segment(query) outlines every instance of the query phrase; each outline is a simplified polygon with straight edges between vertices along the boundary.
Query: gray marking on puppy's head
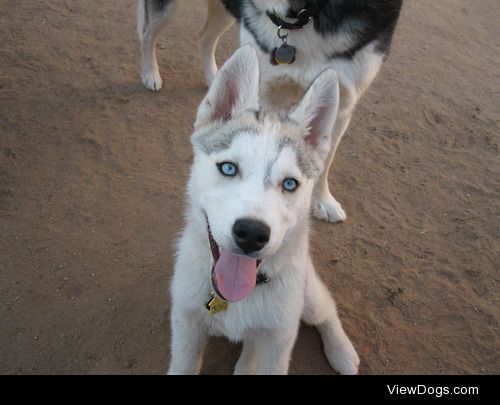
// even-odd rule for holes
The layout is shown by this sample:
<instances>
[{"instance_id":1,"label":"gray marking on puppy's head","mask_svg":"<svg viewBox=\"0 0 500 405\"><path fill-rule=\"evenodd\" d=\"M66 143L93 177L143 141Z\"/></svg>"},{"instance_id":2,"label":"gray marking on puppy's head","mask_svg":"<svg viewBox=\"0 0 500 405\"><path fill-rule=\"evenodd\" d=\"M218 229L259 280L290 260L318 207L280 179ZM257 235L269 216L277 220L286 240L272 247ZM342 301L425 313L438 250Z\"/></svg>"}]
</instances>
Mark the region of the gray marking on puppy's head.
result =
<instances>
[{"instance_id":1,"label":"gray marking on puppy's head","mask_svg":"<svg viewBox=\"0 0 500 405\"><path fill-rule=\"evenodd\" d=\"M192 139L193 145L200 150L208 155L221 152L230 148L235 138L242 134L254 134L257 136L264 131L264 127L268 126L266 122L274 122L279 121L278 144L278 152L275 158L266 166L265 183L266 185L269 181L272 169L282 151L286 148L292 148L295 152L297 159L298 168L305 177L311 179L319 176L323 169L323 163L315 151L306 142L303 134L304 130L299 123L294 122L284 114L277 114L276 112L262 111L258 114L252 110L248 110L247 113L233 120L224 122L220 121L200 128L193 134Z\"/></svg>"},{"instance_id":2,"label":"gray marking on puppy's head","mask_svg":"<svg viewBox=\"0 0 500 405\"><path fill-rule=\"evenodd\" d=\"M256 113L252 110L248 110L247 113L233 120L224 122L220 121L199 129L192 135L192 143L202 151L207 154L217 153L230 148L234 139L240 134L247 133L258 135L257 123L256 118Z\"/></svg>"},{"instance_id":3,"label":"gray marking on puppy's head","mask_svg":"<svg viewBox=\"0 0 500 405\"><path fill-rule=\"evenodd\" d=\"M319 176L323 169L323 163L317 154L307 143L303 133L305 129L303 128L297 123L285 116L281 118L282 126L281 130L282 136L278 145L280 153L284 149L288 147L292 148L296 154L298 167L302 174L307 178L311 179Z\"/></svg>"},{"instance_id":4,"label":"gray marking on puppy's head","mask_svg":"<svg viewBox=\"0 0 500 405\"><path fill-rule=\"evenodd\" d=\"M194 139L195 145L208 155L226 150L230 148L233 141L238 135L252 133L258 136L258 132L251 128L240 128L240 129L233 131L215 130L202 134Z\"/></svg>"},{"instance_id":5,"label":"gray marking on puppy's head","mask_svg":"<svg viewBox=\"0 0 500 405\"><path fill-rule=\"evenodd\" d=\"M315 152L309 148L302 138L291 136L283 135L278 142L276 155L267 165L264 180L265 187L272 187L271 178L272 170L279 158L283 150L290 147L295 153L297 160L297 166L303 176L309 179L313 179L319 176L323 169L323 164Z\"/></svg>"},{"instance_id":6,"label":"gray marking on puppy's head","mask_svg":"<svg viewBox=\"0 0 500 405\"><path fill-rule=\"evenodd\" d=\"M324 164L316 154L313 155L312 151L302 146L302 147L296 149L297 158L300 171L301 171L306 178L312 179L320 176L322 172Z\"/></svg>"}]
</instances>

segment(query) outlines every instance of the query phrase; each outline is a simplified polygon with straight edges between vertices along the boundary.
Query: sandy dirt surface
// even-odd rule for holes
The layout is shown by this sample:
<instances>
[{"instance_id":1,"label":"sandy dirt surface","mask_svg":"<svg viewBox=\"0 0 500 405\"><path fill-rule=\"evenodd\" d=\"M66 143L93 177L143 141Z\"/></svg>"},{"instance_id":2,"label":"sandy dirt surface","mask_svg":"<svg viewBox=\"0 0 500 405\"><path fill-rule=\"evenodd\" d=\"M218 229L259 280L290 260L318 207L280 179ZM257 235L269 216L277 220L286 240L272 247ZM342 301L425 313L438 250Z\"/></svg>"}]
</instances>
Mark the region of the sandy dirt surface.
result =
<instances>
[{"instance_id":1,"label":"sandy dirt surface","mask_svg":"<svg viewBox=\"0 0 500 405\"><path fill-rule=\"evenodd\" d=\"M0 5L0 373L42 374L164 373L169 363L169 286L173 261L173 244L183 225L184 190L192 156L189 139L196 108L206 90L197 45L197 34L206 12L202 0L191 1L181 8L159 44L159 59L165 87L158 95L144 90L139 79L139 55L135 24L135 1L21 1L1 0ZM312 252L317 268L338 302L341 318L361 357L361 374L500 373L500 167L499 162L500 126L500 3L496 0L406 1L394 41L392 54L373 86L362 100L338 152L331 181L335 195L347 211L348 221L337 226L314 221ZM302 326L290 367L291 374L333 374L323 355L319 336L314 329ZM230 373L241 347L216 338L208 344L203 373ZM223 62L239 44L235 27L225 35L217 54Z\"/></svg>"}]
</instances>

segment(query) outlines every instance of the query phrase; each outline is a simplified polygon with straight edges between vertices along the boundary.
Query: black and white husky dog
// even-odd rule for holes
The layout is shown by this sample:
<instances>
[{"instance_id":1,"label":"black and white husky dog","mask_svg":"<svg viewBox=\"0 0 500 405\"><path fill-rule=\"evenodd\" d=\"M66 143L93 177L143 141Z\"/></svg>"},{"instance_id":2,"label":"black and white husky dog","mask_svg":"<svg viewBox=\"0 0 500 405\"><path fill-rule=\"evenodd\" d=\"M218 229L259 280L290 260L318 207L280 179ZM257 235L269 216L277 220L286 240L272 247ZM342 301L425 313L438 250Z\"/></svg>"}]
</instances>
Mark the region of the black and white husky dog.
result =
<instances>
[{"instance_id":1,"label":"black and white husky dog","mask_svg":"<svg viewBox=\"0 0 500 405\"><path fill-rule=\"evenodd\" d=\"M374 79L389 51L393 34L400 12L403 0L207 0L208 10L206 22L200 34L201 47L206 80L209 86L218 72L214 54L218 39L236 20L240 22L241 29L240 34L241 44L251 44L257 48L261 77L260 89L262 97L280 100L290 97L290 87L301 88L293 93L300 95L325 68L333 68L337 74L340 86L340 102L339 113L333 130L330 150L325 161L325 170L316 185L312 207L313 213L317 218L331 222L343 221L347 217L341 206L330 193L327 176L338 145L349 124L355 105ZM159 36L180 0L138 0L138 31L141 42L142 58L142 81L148 89L158 91L162 84L156 57L155 50ZM288 81L287 87L277 85Z\"/></svg>"}]
</instances>

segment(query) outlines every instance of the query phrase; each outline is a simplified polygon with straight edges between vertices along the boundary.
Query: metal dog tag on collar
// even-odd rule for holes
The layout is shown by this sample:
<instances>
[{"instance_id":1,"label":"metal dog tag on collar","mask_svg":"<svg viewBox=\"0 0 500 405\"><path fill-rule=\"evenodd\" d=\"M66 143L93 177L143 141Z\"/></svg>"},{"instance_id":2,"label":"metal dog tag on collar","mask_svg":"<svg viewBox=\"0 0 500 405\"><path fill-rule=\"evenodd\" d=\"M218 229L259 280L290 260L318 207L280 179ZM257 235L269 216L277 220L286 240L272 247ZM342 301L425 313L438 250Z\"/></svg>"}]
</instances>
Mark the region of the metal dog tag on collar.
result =
<instances>
[{"instance_id":1,"label":"metal dog tag on collar","mask_svg":"<svg viewBox=\"0 0 500 405\"><path fill-rule=\"evenodd\" d=\"M229 304L228 302L221 299L212 291L207 302L205 306L209 313L212 316L220 312L226 311L228 308Z\"/></svg>"},{"instance_id":2,"label":"metal dog tag on collar","mask_svg":"<svg viewBox=\"0 0 500 405\"><path fill-rule=\"evenodd\" d=\"M285 43L279 47L274 49L271 54L271 63L274 65L291 64L295 62L296 54L296 48L293 46Z\"/></svg>"},{"instance_id":3,"label":"metal dog tag on collar","mask_svg":"<svg viewBox=\"0 0 500 405\"><path fill-rule=\"evenodd\" d=\"M272 50L271 55L271 64L276 65L291 64L295 62L296 54L296 49L294 46L287 44L288 33L284 34L282 32L283 27L279 25L277 33L278 38L282 41L282 45Z\"/></svg>"}]
</instances>

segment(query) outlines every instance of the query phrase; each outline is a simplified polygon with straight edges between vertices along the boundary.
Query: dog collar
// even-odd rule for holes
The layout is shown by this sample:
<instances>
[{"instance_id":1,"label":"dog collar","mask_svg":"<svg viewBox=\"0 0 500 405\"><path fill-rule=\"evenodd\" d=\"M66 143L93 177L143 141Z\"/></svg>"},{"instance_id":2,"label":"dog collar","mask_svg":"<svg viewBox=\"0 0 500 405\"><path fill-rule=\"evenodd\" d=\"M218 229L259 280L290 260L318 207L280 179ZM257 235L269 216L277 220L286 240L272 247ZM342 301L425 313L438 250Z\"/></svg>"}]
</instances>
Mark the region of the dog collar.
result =
<instances>
[{"instance_id":1,"label":"dog collar","mask_svg":"<svg viewBox=\"0 0 500 405\"><path fill-rule=\"evenodd\" d=\"M266 13L268 17L275 25L281 29L292 30L302 29L306 25L307 25L312 18L311 12L307 9L303 9L296 13L296 17L290 17L298 20L293 23L286 22L275 14L268 11Z\"/></svg>"},{"instance_id":2,"label":"dog collar","mask_svg":"<svg viewBox=\"0 0 500 405\"><path fill-rule=\"evenodd\" d=\"M315 1L307 1L303 7L298 11L290 9L287 14L287 18L298 20L292 23L283 20L274 13L267 11L266 13L269 19L278 27L288 30L294 30L301 29L308 24L310 20L317 16L320 11L325 7L329 0L319 0Z\"/></svg>"},{"instance_id":3,"label":"dog collar","mask_svg":"<svg viewBox=\"0 0 500 405\"><path fill-rule=\"evenodd\" d=\"M214 272L215 266L220 257L220 253L219 248L211 232L208 218L206 218L209 243L214 263L212 269L211 274L212 290L205 305L206 308L211 315L227 310L229 304L220 293L217 289L216 285L214 282ZM264 272L259 270L263 260L257 260L257 265L256 286L261 285L270 281L270 278Z\"/></svg>"},{"instance_id":4,"label":"dog collar","mask_svg":"<svg viewBox=\"0 0 500 405\"><path fill-rule=\"evenodd\" d=\"M273 49L271 52L270 64L275 65L282 65L294 63L296 58L296 48L292 45L288 45L288 33L283 33L283 30L289 31L294 30L301 29L308 24L310 20L317 16L320 10L327 4L329 0L319 0L316 2L306 2L305 7L298 11L289 10L287 17L292 19L296 19L296 21L292 23L286 21L279 17L275 13L267 12L266 13L269 19L278 27L277 32L277 36L282 42L281 46Z\"/></svg>"}]
</instances>

